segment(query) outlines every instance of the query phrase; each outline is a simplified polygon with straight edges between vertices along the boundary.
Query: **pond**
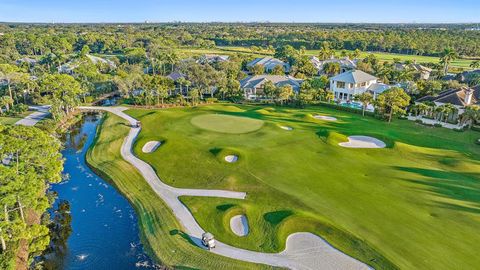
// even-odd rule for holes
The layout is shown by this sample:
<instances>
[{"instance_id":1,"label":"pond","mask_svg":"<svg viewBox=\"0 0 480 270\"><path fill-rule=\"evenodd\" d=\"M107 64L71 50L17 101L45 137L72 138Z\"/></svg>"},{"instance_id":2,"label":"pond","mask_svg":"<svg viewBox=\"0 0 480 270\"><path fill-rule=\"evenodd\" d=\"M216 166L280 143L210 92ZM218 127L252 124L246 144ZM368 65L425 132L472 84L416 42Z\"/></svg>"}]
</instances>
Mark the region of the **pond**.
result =
<instances>
[{"instance_id":1,"label":"pond","mask_svg":"<svg viewBox=\"0 0 480 270\"><path fill-rule=\"evenodd\" d=\"M72 231L67 241L66 251L63 258L55 258L62 260L61 269L158 269L162 267L155 264L145 253L140 241L138 223L134 210L129 203L114 187L90 170L85 161L85 155L95 137L96 129L100 122L100 115L85 115L82 121L75 125L65 137L65 148L62 152L65 159L64 173L69 175L68 179L59 184L53 185L51 189L58 194L57 205L61 201L68 201L70 205Z\"/></svg>"}]
</instances>

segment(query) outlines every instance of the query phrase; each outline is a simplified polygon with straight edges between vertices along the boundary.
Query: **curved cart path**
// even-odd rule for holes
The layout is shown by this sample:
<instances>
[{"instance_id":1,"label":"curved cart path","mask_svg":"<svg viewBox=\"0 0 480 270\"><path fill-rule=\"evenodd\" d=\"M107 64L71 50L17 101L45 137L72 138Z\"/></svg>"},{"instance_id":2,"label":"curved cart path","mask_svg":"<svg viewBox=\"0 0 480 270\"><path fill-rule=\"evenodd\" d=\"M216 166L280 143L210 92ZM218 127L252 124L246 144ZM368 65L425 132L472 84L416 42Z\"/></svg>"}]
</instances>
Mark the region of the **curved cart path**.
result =
<instances>
[{"instance_id":1,"label":"curved cart path","mask_svg":"<svg viewBox=\"0 0 480 270\"><path fill-rule=\"evenodd\" d=\"M42 106L29 106L30 111L31 110L32 110L36 111L34 112L20 120L15 123L15 125L32 126L33 126L46 117L51 113L49 111L50 107L49 105L46 105Z\"/></svg>"},{"instance_id":2,"label":"curved cart path","mask_svg":"<svg viewBox=\"0 0 480 270\"><path fill-rule=\"evenodd\" d=\"M321 238L311 233L295 233L288 236L285 250L279 253L262 253L238 248L216 241L216 247L210 251L213 253L239 260L293 269L303 270L336 269L346 270L351 269L371 269L369 266L345 254L334 248ZM123 158L137 168L152 188L165 202L172 210L176 217L182 225L185 231L197 246L204 248L201 242L201 235L205 232L196 221L188 209L178 198L180 196L193 196L220 197L242 199L246 198L246 193L229 191L218 190L184 189L172 187L163 183L150 165L136 157L132 151L133 144L141 129L133 127L137 122L137 120L124 113L125 107L78 107L82 110L100 110L109 112L121 117L130 122L132 127L121 148L121 154Z\"/></svg>"}]
</instances>

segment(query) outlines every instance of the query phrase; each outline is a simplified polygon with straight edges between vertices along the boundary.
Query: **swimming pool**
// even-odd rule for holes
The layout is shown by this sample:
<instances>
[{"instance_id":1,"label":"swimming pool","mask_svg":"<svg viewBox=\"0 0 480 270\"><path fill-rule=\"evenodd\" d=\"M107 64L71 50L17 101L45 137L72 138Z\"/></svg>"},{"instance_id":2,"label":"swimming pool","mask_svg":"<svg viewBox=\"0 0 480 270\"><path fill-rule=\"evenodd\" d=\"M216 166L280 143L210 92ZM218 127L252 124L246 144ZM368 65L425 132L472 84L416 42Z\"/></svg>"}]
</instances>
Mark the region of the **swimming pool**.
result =
<instances>
[{"instance_id":1,"label":"swimming pool","mask_svg":"<svg viewBox=\"0 0 480 270\"><path fill-rule=\"evenodd\" d=\"M360 103L352 102L347 103L346 101L346 103L342 103L339 105L346 107L353 108L361 110L363 107Z\"/></svg>"}]
</instances>

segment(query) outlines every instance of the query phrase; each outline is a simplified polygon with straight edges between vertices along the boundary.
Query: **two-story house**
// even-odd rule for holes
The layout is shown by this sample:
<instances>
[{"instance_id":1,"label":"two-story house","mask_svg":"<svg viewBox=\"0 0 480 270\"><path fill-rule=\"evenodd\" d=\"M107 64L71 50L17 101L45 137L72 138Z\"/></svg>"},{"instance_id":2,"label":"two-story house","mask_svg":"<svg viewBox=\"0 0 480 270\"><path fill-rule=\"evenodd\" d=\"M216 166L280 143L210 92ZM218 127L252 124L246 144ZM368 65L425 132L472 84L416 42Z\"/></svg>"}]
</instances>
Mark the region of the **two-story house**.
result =
<instances>
[{"instance_id":1,"label":"two-story house","mask_svg":"<svg viewBox=\"0 0 480 270\"><path fill-rule=\"evenodd\" d=\"M341 102L344 101L349 101L353 100L354 96L368 91L372 89L378 90L379 88L378 78L374 76L359 70L352 70L340 74L330 78L330 88L334 95L336 100ZM373 91L375 96L379 91Z\"/></svg>"}]
</instances>

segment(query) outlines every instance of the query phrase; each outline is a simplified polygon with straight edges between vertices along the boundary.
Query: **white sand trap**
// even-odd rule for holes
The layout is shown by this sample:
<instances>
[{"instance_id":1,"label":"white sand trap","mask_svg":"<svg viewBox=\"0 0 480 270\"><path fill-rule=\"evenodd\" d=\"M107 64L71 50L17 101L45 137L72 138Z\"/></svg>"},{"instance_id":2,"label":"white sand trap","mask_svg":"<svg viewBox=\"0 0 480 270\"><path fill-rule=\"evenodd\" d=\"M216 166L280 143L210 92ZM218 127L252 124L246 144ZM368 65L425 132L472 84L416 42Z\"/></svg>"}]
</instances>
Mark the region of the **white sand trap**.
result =
<instances>
[{"instance_id":1,"label":"white sand trap","mask_svg":"<svg viewBox=\"0 0 480 270\"><path fill-rule=\"evenodd\" d=\"M349 141L345 142L339 143L340 146L350 148L385 148L386 144L382 141L372 137L366 136L350 136L348 137Z\"/></svg>"},{"instance_id":2,"label":"white sand trap","mask_svg":"<svg viewBox=\"0 0 480 270\"><path fill-rule=\"evenodd\" d=\"M303 269L342 270L374 270L371 267L345 254L333 247L323 239L313 234L304 232L301 232L292 234L287 237L286 248L281 254L289 257L296 262L294 269Z\"/></svg>"},{"instance_id":3,"label":"white sand trap","mask_svg":"<svg viewBox=\"0 0 480 270\"><path fill-rule=\"evenodd\" d=\"M289 131L293 130L293 128L288 126L281 126L279 127L285 130Z\"/></svg>"},{"instance_id":4,"label":"white sand trap","mask_svg":"<svg viewBox=\"0 0 480 270\"><path fill-rule=\"evenodd\" d=\"M151 153L155 151L161 144L161 142L157 141L149 141L143 146L142 151L145 153Z\"/></svg>"},{"instance_id":5,"label":"white sand trap","mask_svg":"<svg viewBox=\"0 0 480 270\"><path fill-rule=\"evenodd\" d=\"M246 236L249 232L249 228L247 219L245 215L236 215L230 219L230 227L234 234L235 234L238 236Z\"/></svg>"},{"instance_id":6,"label":"white sand trap","mask_svg":"<svg viewBox=\"0 0 480 270\"><path fill-rule=\"evenodd\" d=\"M238 156L234 155L229 155L225 156L225 161L226 161L230 163L232 163L237 162L238 158Z\"/></svg>"},{"instance_id":7,"label":"white sand trap","mask_svg":"<svg viewBox=\"0 0 480 270\"><path fill-rule=\"evenodd\" d=\"M316 119L328 121L337 121L337 118L331 116L319 115L314 115L313 117Z\"/></svg>"}]
</instances>

